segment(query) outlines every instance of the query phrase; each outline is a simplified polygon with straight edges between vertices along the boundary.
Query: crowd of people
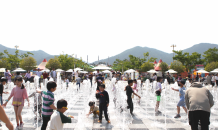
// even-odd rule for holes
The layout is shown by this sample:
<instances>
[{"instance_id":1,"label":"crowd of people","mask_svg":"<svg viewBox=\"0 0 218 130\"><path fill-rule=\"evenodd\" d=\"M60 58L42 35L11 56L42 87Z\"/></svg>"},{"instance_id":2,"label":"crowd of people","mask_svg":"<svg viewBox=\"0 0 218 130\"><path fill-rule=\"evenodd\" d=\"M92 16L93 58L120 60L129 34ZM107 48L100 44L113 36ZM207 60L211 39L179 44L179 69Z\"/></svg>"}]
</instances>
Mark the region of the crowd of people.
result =
<instances>
[{"instance_id":1,"label":"crowd of people","mask_svg":"<svg viewBox=\"0 0 218 130\"><path fill-rule=\"evenodd\" d=\"M16 86L12 90L9 97L3 103L3 94L7 94L9 93L4 91L4 85L10 80L11 74L6 71L5 76L1 78L0 89L0 99L1 103L0 110L0 120L4 122L9 130L13 130L13 126L4 111L3 107L6 107L9 101L12 99L12 104L14 108L15 115L17 124L16 129L22 129L24 125L21 113L24 106L25 100L27 100L29 106L29 98L34 97L34 105L35 121L37 121L37 110L40 116L38 120L42 120L43 122L41 130L46 130L46 128L50 128L52 130L63 130L63 123L71 123L71 118L75 118L71 115L67 116L63 113L68 109L67 106L68 104L66 100L59 100L56 105L54 104L55 98L54 93L57 87L56 80L57 82L57 72L53 69L49 74L45 72L43 73L38 70L35 74L41 78L42 75L44 79L52 77L55 81L49 81L47 84L47 91L42 91L37 88L35 92L30 95L27 94L27 90L23 84L23 78L18 72L15 78L14 82ZM197 130L200 123L202 130L208 130L210 122L210 109L214 104L213 97L209 90L202 86L202 85L197 78L193 80L190 77L183 79L180 74L177 79L178 83L179 89L171 89L179 93L179 101L177 105L177 115L173 118L180 118L180 107L182 107L189 118L189 123L192 129L193 130ZM109 104L110 102L108 93L105 89L105 81L109 76L97 70L97 73L93 74L82 74L73 71L70 76L66 75L63 81L68 85L70 80L78 85L78 89L80 89L80 84L85 80L89 79L92 87L93 77L95 76L94 82L97 83L96 93L96 100L99 101L99 105L97 107L93 101L89 102L90 112L86 115L88 116L93 113L94 116L98 116L99 120L98 121L100 124L102 121L102 115L104 111L104 116L107 122L111 123L107 113ZM126 92L127 100L127 109L130 109L130 114L134 115L133 113L134 107L132 99L134 95L141 98L138 94L138 87L136 78L133 80L128 78L128 84L124 90ZM161 85L163 82L163 77L159 77L154 73L151 81L156 81L157 83L155 90L156 100L155 113L156 115L160 114L159 107L161 100L161 94L163 89ZM122 74L119 72L115 73L112 73L112 77L118 81L122 79ZM215 85L217 77L209 75L208 74L207 79L211 76L210 84L214 83ZM25 75L26 81L30 81L31 76L29 70ZM190 80L192 84L188 90L185 85L186 80ZM169 73L165 76L169 84L171 83L171 76ZM140 76L138 80L142 80L143 76ZM38 105L37 107L36 100L38 100ZM39 93L39 96L36 96L36 93Z\"/></svg>"}]
</instances>

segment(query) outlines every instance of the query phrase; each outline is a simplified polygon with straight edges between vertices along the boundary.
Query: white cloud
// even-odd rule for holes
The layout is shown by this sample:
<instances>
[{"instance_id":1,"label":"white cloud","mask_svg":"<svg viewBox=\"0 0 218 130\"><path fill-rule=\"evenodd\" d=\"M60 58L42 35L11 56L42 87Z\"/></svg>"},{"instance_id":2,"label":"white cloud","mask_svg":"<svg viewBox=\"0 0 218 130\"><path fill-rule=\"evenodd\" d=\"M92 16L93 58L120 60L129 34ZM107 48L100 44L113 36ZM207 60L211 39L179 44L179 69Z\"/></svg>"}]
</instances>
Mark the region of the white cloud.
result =
<instances>
[{"instance_id":1,"label":"white cloud","mask_svg":"<svg viewBox=\"0 0 218 130\"><path fill-rule=\"evenodd\" d=\"M209 1L204 1L198 0L194 1L182 0L184 1L166 0L147 1L143 0L132 1L128 0L112 0L108 1L96 0L81 0L77 1L67 0L63 1L51 0L40 0L36 1L22 0L18 1L14 0L10 1L0 1L0 44L10 47L13 47L18 44L22 50L43 50L50 54L59 54L63 52L69 54L76 54L86 60L87 55L89 55L89 62L96 61L99 55L100 59L115 55L127 49L137 46L145 46L158 49L170 53L172 49L170 45L175 44L177 45L176 49L184 49L196 44L203 42L218 44L217 34L218 26L217 11L218 13L217 1L213 0Z\"/></svg>"}]
</instances>

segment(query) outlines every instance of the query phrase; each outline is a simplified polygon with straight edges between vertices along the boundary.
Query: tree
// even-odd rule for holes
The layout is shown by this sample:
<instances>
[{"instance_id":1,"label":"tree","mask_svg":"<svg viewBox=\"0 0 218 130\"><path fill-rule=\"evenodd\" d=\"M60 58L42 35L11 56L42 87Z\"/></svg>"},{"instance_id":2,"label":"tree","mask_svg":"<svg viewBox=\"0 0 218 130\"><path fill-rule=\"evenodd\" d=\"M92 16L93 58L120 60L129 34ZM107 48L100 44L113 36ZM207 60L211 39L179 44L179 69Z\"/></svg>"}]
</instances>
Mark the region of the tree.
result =
<instances>
[{"instance_id":1,"label":"tree","mask_svg":"<svg viewBox=\"0 0 218 130\"><path fill-rule=\"evenodd\" d=\"M184 66L185 64L185 63L188 59L189 52L188 54L187 52L183 54L183 51L181 50L179 51L174 51L175 55L176 54L173 58L173 60L175 60L180 61Z\"/></svg>"},{"instance_id":2,"label":"tree","mask_svg":"<svg viewBox=\"0 0 218 130\"><path fill-rule=\"evenodd\" d=\"M214 47L215 48L210 48L206 51L204 53L203 57L205 57L205 62L208 63L213 62L217 62L218 60L218 48Z\"/></svg>"},{"instance_id":3,"label":"tree","mask_svg":"<svg viewBox=\"0 0 218 130\"><path fill-rule=\"evenodd\" d=\"M61 66L62 69L66 71L67 70L73 68L74 64L73 65L74 61L74 58L69 56L68 54L64 55L65 54L60 54L62 55L58 56L58 61L60 62Z\"/></svg>"},{"instance_id":4,"label":"tree","mask_svg":"<svg viewBox=\"0 0 218 130\"><path fill-rule=\"evenodd\" d=\"M117 71L117 70L122 71L122 70L124 71L131 68L134 69L138 69L136 70L142 71L141 68L142 70L142 66L146 61L151 62L153 62L157 59L152 57L149 60L148 58L149 54L148 52L143 54L144 56L143 58L132 56L134 55L129 55L129 60L127 59L122 60L118 59L115 60L113 64L113 67L112 68Z\"/></svg>"},{"instance_id":5,"label":"tree","mask_svg":"<svg viewBox=\"0 0 218 130\"><path fill-rule=\"evenodd\" d=\"M32 53L28 52L26 53L28 54L19 55L19 50L17 50L15 51L15 55L11 54L8 54L10 53L6 50L4 50L4 52L7 56L7 60L9 64L10 62L11 68L12 69L13 69L17 67L19 67L19 65L21 61L23 58L30 56L28 55L34 55ZM22 59L20 59L21 57Z\"/></svg>"},{"instance_id":6,"label":"tree","mask_svg":"<svg viewBox=\"0 0 218 130\"><path fill-rule=\"evenodd\" d=\"M184 72L185 68L181 62L179 61L175 61L171 63L170 69L172 69L178 72L179 75L181 73Z\"/></svg>"},{"instance_id":7,"label":"tree","mask_svg":"<svg viewBox=\"0 0 218 130\"><path fill-rule=\"evenodd\" d=\"M149 62L144 62L146 63L143 63L141 67L141 71L146 72L152 69L154 69L154 64Z\"/></svg>"},{"instance_id":8,"label":"tree","mask_svg":"<svg viewBox=\"0 0 218 130\"><path fill-rule=\"evenodd\" d=\"M173 52L177 54L172 58L175 60L179 61L186 67L186 71L191 71L191 69L194 69L197 64L203 64L204 62L203 58L202 60L201 58L201 54L200 54L196 52L192 53L191 55L188 53L187 52L183 53L183 51L175 51Z\"/></svg>"},{"instance_id":9,"label":"tree","mask_svg":"<svg viewBox=\"0 0 218 130\"><path fill-rule=\"evenodd\" d=\"M46 68L50 69L54 69L52 68L56 69L61 68L61 64L56 56L55 58L51 58L46 65Z\"/></svg>"},{"instance_id":10,"label":"tree","mask_svg":"<svg viewBox=\"0 0 218 130\"><path fill-rule=\"evenodd\" d=\"M7 58L2 58L0 61L0 68L11 68L11 65L8 63Z\"/></svg>"},{"instance_id":11,"label":"tree","mask_svg":"<svg viewBox=\"0 0 218 130\"><path fill-rule=\"evenodd\" d=\"M36 68L37 63L35 59L32 57L26 57L24 58L23 58L20 64L20 67L23 68L23 69L28 71Z\"/></svg>"},{"instance_id":12,"label":"tree","mask_svg":"<svg viewBox=\"0 0 218 130\"><path fill-rule=\"evenodd\" d=\"M209 63L205 66L205 70L209 72L217 68L218 68L218 62L213 62Z\"/></svg>"},{"instance_id":13,"label":"tree","mask_svg":"<svg viewBox=\"0 0 218 130\"><path fill-rule=\"evenodd\" d=\"M4 58L4 53L0 52L0 59Z\"/></svg>"},{"instance_id":14,"label":"tree","mask_svg":"<svg viewBox=\"0 0 218 130\"><path fill-rule=\"evenodd\" d=\"M160 64L160 66L162 73L166 73L164 72L168 71L169 67L167 63L163 62Z\"/></svg>"}]
</instances>

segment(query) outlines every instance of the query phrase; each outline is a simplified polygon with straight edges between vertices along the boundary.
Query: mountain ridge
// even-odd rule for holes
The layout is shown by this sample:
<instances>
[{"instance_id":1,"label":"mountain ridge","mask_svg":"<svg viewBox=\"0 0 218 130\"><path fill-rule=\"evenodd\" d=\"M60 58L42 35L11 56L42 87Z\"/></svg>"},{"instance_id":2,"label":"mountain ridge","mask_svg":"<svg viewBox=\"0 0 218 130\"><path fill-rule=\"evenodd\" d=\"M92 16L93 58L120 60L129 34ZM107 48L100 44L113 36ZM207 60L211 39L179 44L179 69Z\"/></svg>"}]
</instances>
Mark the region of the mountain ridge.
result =
<instances>
[{"instance_id":1,"label":"mountain ridge","mask_svg":"<svg viewBox=\"0 0 218 130\"><path fill-rule=\"evenodd\" d=\"M158 62L160 58L161 59L168 64L169 64L173 61L172 56L173 58L173 53L169 53L153 48L137 46L134 47L126 50L125 50L118 54L111 57L109 57L109 65L112 65L115 60L118 59L124 60L125 59L129 59L128 56L131 55L142 58L143 57L143 53L149 52L150 57L156 57ZM191 47L184 49L183 52L188 52L190 53L197 52L201 54L210 48L214 48L214 47L218 48L218 44L206 43L198 43L200 44L196 44ZM42 62L44 58L48 61L50 59L55 57L57 55L51 55L42 50L32 51L19 50L19 54L24 54L22 53L30 52L34 54L33 56L36 60L38 65ZM10 54L14 54L16 49L14 48L5 47L5 46L0 44L0 52L4 52L4 50L7 50ZM99 62L103 62L107 63L108 61L108 57L107 59L103 59L99 60ZM97 61L94 62L91 63L98 64L98 61Z\"/></svg>"},{"instance_id":2,"label":"mountain ridge","mask_svg":"<svg viewBox=\"0 0 218 130\"><path fill-rule=\"evenodd\" d=\"M149 52L150 57L158 58L157 59L158 62L161 59L168 64L171 64L169 63L173 62L173 53L169 53L153 48L145 47L135 46L135 47L128 49L116 55L109 58L109 65L112 65L115 60L119 58L120 60L129 59L128 57L130 54L135 56L138 57L142 58L143 57L143 53ZM201 55L210 48L214 48L214 47L218 48L218 46L217 44L207 43L200 43L192 46L183 50L183 52L189 52L190 54L194 52L197 52L201 54ZM103 62L107 63L108 59L101 59L103 60L99 60L99 62ZM98 64L98 61L95 61L94 64ZM126 56L123 55L125 54Z\"/></svg>"}]
</instances>

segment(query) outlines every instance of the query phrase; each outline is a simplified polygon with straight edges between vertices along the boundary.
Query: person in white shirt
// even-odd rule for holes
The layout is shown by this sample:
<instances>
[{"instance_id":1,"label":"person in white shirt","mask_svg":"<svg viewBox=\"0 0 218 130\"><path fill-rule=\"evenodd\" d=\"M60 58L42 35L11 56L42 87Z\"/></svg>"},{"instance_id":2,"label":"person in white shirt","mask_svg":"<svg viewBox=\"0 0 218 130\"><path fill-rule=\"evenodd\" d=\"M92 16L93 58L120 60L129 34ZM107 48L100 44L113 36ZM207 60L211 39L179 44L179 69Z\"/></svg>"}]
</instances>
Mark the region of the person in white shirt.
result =
<instances>
[{"instance_id":1,"label":"person in white shirt","mask_svg":"<svg viewBox=\"0 0 218 130\"><path fill-rule=\"evenodd\" d=\"M72 123L72 122L71 118L75 118L73 116L69 115L70 116L65 116L63 113L68 109L67 106L68 104L66 100L62 99L58 101L57 104L57 111L54 112L51 117L50 121L48 122L48 126L49 130L63 130L63 125L66 123Z\"/></svg>"},{"instance_id":2,"label":"person in white shirt","mask_svg":"<svg viewBox=\"0 0 218 130\"><path fill-rule=\"evenodd\" d=\"M211 82L212 86L216 85L215 84L215 77L213 73L212 75Z\"/></svg>"},{"instance_id":3,"label":"person in white shirt","mask_svg":"<svg viewBox=\"0 0 218 130\"><path fill-rule=\"evenodd\" d=\"M51 76L56 83L56 81L57 75L55 69L53 67L53 70L51 72Z\"/></svg>"},{"instance_id":4,"label":"person in white shirt","mask_svg":"<svg viewBox=\"0 0 218 130\"><path fill-rule=\"evenodd\" d=\"M158 110L159 108L160 100L161 96L162 86L161 87L162 78L161 77L157 77L157 84L155 90L156 95L157 99L156 105L155 109L156 115L162 113Z\"/></svg>"},{"instance_id":5,"label":"person in white shirt","mask_svg":"<svg viewBox=\"0 0 218 130\"><path fill-rule=\"evenodd\" d=\"M79 74L78 71L78 69L75 74L75 81L77 79Z\"/></svg>"},{"instance_id":6,"label":"person in white shirt","mask_svg":"<svg viewBox=\"0 0 218 130\"><path fill-rule=\"evenodd\" d=\"M39 87L42 85L40 84L41 82L41 78L42 72L41 73L39 67L38 70L36 73L36 74L39 78Z\"/></svg>"},{"instance_id":7,"label":"person in white shirt","mask_svg":"<svg viewBox=\"0 0 218 130\"><path fill-rule=\"evenodd\" d=\"M157 81L157 74L155 72L153 75L153 81Z\"/></svg>"}]
</instances>

